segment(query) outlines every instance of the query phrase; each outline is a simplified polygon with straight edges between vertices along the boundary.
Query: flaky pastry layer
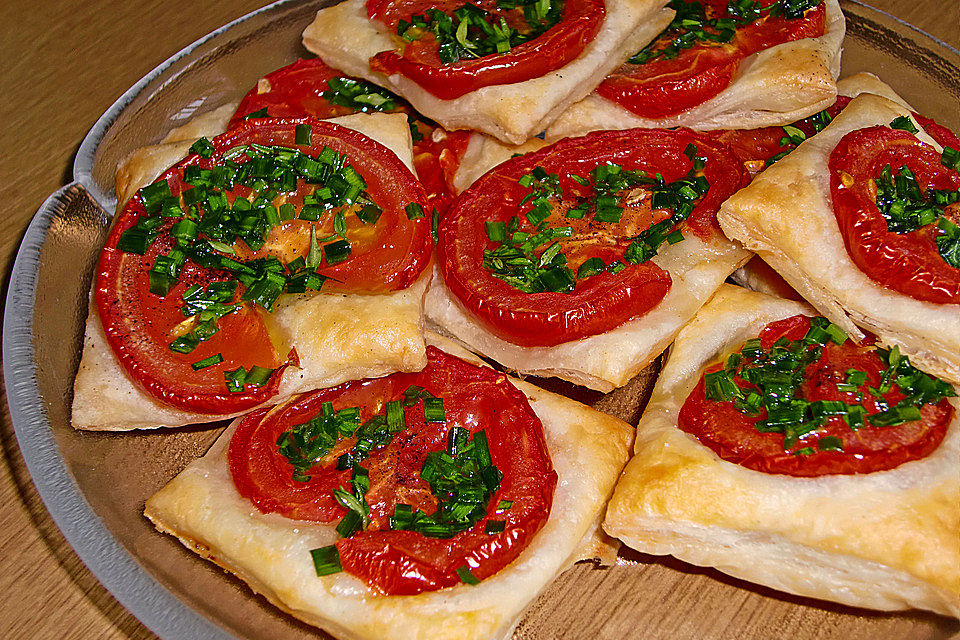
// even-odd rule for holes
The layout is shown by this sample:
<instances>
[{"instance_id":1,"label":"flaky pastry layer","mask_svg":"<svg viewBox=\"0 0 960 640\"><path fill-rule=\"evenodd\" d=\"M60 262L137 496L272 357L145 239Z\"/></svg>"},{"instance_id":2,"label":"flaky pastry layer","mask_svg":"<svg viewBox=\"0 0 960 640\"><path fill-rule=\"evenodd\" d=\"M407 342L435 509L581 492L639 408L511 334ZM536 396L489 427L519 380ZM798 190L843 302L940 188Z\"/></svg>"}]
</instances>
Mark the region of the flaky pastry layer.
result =
<instances>
[{"instance_id":1,"label":"flaky pastry layer","mask_svg":"<svg viewBox=\"0 0 960 640\"><path fill-rule=\"evenodd\" d=\"M884 472L802 478L753 471L719 458L713 451L677 427L677 413L707 365L734 350L771 321L814 310L804 305L726 284L678 336L638 427L635 453L621 477L607 511L604 529L631 547L647 553L669 555L786 592L862 607L885 610L920 608L960 618L960 415L955 414L942 445L927 457Z\"/></svg>"},{"instance_id":2,"label":"flaky pastry layer","mask_svg":"<svg viewBox=\"0 0 960 640\"><path fill-rule=\"evenodd\" d=\"M275 514L263 515L235 491L226 460L226 449L233 427L227 430L204 457L196 461L146 502L145 513L160 530L177 536L188 547L240 577L279 608L342 639L404 638L411 640L482 640L509 637L524 609L561 571L583 556L584 544L596 541L595 531L612 488L629 452L634 430L622 421L526 383L511 380L525 394L544 425L546 441L559 480L548 522L512 564L476 586L462 585L413 596L382 596L346 573L317 577L308 550L333 543L337 537L333 526L286 519ZM430 342L468 360L477 360L438 336ZM596 553L596 546L587 546L589 557Z\"/></svg>"},{"instance_id":3,"label":"flaky pastry layer","mask_svg":"<svg viewBox=\"0 0 960 640\"><path fill-rule=\"evenodd\" d=\"M824 130L803 143L786 157L757 176L749 186L736 193L721 206L718 219L724 232L758 254L810 303L854 337L862 336L861 327L877 335L881 343L889 346L898 345L917 367L956 383L960 381L960 310L957 305L924 302L892 290L867 277L851 260L838 227L833 209L828 168L829 156L842 137L851 131L875 125L887 125L898 116L909 116L909 109L879 96L864 94L854 99ZM917 137L924 142L941 148L921 130Z\"/></svg>"},{"instance_id":4,"label":"flaky pastry layer","mask_svg":"<svg viewBox=\"0 0 960 640\"><path fill-rule=\"evenodd\" d=\"M839 74L841 46L845 31L845 21L837 0L826 0L826 28L823 36L782 43L748 56L740 65L729 86L716 96L679 114L658 119L643 118L613 102L594 93L574 104L557 118L546 132L547 141L607 129L688 127L696 130L749 129L767 126L788 124L813 114L832 104L836 95L835 81Z\"/></svg>"},{"instance_id":5,"label":"flaky pastry layer","mask_svg":"<svg viewBox=\"0 0 960 640\"><path fill-rule=\"evenodd\" d=\"M303 45L330 66L386 87L409 101L418 112L438 122L446 129L472 129L482 131L511 144L519 144L540 132L571 104L587 95L609 73L656 36L671 20L674 12L664 8L665 0L607 0L605 19L598 33L577 58L563 67L540 77L512 84L487 86L449 101L437 98L412 81L398 74L387 76L371 71L368 61L376 53L395 49L399 37L389 33L383 24L368 19L364 0L347 0L319 11L315 20L303 33Z\"/></svg>"}]
</instances>

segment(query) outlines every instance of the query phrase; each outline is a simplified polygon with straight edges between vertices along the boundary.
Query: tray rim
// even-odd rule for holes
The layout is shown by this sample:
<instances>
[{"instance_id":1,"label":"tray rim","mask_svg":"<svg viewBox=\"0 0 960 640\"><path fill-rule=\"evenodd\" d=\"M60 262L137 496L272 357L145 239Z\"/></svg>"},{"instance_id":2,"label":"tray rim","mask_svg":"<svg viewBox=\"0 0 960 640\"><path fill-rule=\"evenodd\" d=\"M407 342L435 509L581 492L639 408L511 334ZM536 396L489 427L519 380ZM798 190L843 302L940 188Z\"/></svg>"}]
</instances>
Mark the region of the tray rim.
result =
<instances>
[{"instance_id":1,"label":"tray rim","mask_svg":"<svg viewBox=\"0 0 960 640\"><path fill-rule=\"evenodd\" d=\"M196 40L159 64L128 89L97 119L80 144L72 168L74 181L49 195L30 221L19 247L10 275L2 326L3 375L11 421L22 456L45 507L71 547L99 581L124 607L154 633L164 640L240 640L170 592L138 563L136 557L122 546L88 503L81 488L70 473L58 448L41 400L36 377L36 361L33 343L33 317L40 263L39 259L52 221L78 197L88 196L111 216L115 199L99 189L92 177L97 150L109 129L131 103L159 76L207 42L259 15L294 4L298 0L277 0L227 23ZM960 50L902 19L859 0L841 0L841 5L853 5L863 12L879 15L960 58Z\"/></svg>"},{"instance_id":2,"label":"tray rim","mask_svg":"<svg viewBox=\"0 0 960 640\"><path fill-rule=\"evenodd\" d=\"M4 308L2 347L4 358L4 382L11 419L19 447L29 473L48 512L76 554L110 593L148 628L162 638L189 640L240 640L178 598L154 579L118 541L89 504L59 450L40 397L33 340L33 317L41 255L48 231L56 216L69 207L77 198L92 197L79 182L73 182L56 191L47 198L29 224L16 256Z\"/></svg>"}]
</instances>

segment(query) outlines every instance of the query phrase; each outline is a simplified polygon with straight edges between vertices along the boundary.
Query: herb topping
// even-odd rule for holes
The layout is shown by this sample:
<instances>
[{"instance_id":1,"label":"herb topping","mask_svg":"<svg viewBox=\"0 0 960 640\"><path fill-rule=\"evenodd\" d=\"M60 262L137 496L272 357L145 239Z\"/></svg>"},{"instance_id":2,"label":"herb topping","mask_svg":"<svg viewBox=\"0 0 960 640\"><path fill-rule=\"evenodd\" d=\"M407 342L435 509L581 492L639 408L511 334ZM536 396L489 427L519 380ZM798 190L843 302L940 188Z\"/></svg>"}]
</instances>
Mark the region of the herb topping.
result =
<instances>
[{"instance_id":1,"label":"herb topping","mask_svg":"<svg viewBox=\"0 0 960 640\"><path fill-rule=\"evenodd\" d=\"M520 202L520 206L530 204L523 216L531 231L521 231L522 220L516 215L505 221L486 222L487 237L496 246L484 250L483 265L495 277L526 293L574 291L578 280L609 271L615 274L624 268L623 262L616 260L608 264L596 257L584 260L574 273L562 248L563 239L574 236L573 226L557 226L549 224L557 203L565 199L557 174L549 174L541 167L536 167L532 172L521 177L518 184L531 190ZM591 170L588 177L571 174L570 178L581 186L592 189L592 195L581 199L563 213L564 219L580 220L588 218L596 222L614 224L620 222L624 208L621 203L623 196L635 188L643 188L652 193L651 208L670 212L670 216L630 238L622 260L634 264L643 263L655 256L663 242L674 244L684 239L679 227L689 216L698 202L708 191L710 185L702 173L707 159L697 156L696 147L691 143L684 152L694 163L686 177L667 183L660 174L651 177L646 172L626 169L616 164L600 165Z\"/></svg>"},{"instance_id":2,"label":"herb topping","mask_svg":"<svg viewBox=\"0 0 960 640\"><path fill-rule=\"evenodd\" d=\"M466 4L449 15L436 8L429 9L423 14L415 15L409 20L399 20L396 33L410 43L431 33L437 44L440 61L444 64L452 64L464 59L475 59L490 55L507 53L514 47L538 37L563 19L564 0L497 0L497 8L507 11L514 10L521 15L512 23L523 22L520 26L510 27L505 16L496 16L472 4Z\"/></svg>"},{"instance_id":3,"label":"herb topping","mask_svg":"<svg viewBox=\"0 0 960 640\"><path fill-rule=\"evenodd\" d=\"M807 435L819 429L832 417L840 417L853 430L868 427L889 427L920 419L920 408L926 404L935 404L945 397L957 395L950 385L915 368L896 346L889 350L877 348L875 352L885 365L878 386L868 386L867 372L851 368L846 371L844 380L836 384L838 391L852 394L855 401L861 401L866 393L873 396L880 411L868 414L862 404L828 400L807 401L801 393L807 367L820 359L828 343L844 344L849 338L838 326L821 317L811 318L809 330L801 340L778 339L769 349L764 349L759 338L748 340L740 350L728 356L722 369L704 375L705 394L708 399L720 402L731 401L744 416L766 416L753 425L759 432L783 434L783 451L790 451ZM817 439L817 450L843 451L843 441L833 435ZM895 386L905 397L891 407L884 398ZM797 455L810 455L816 451L811 447L804 447L792 452Z\"/></svg>"}]
</instances>

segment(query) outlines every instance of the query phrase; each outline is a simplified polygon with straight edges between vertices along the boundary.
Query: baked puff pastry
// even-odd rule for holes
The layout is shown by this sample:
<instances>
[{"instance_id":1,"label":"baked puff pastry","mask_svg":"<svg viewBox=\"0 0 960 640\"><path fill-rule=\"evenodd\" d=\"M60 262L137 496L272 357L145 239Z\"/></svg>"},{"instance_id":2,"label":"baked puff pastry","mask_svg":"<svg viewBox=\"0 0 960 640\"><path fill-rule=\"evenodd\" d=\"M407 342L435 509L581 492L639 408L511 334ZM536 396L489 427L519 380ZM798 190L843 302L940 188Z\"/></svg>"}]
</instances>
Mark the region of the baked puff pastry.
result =
<instances>
[{"instance_id":1,"label":"baked puff pastry","mask_svg":"<svg viewBox=\"0 0 960 640\"><path fill-rule=\"evenodd\" d=\"M741 242L759 255L798 292L824 315L855 337L863 336L858 326L872 332L882 344L895 345L919 368L955 383L960 381L960 317L956 305L925 302L885 287L865 275L850 259L833 210L828 163L830 155L843 136L852 131L878 125L888 126L896 117L910 117L910 110L899 104L875 95L863 94L854 99L824 130L803 143L786 157L756 177L748 187L735 194L721 206L717 218L726 235ZM940 150L940 146L919 127L918 139Z\"/></svg>"},{"instance_id":2,"label":"baked puff pastry","mask_svg":"<svg viewBox=\"0 0 960 640\"><path fill-rule=\"evenodd\" d=\"M635 454L626 467L608 507L603 529L633 548L656 555L671 555L693 564L714 567L733 576L782 591L871 609L890 610L917 608L960 617L960 419L955 411L943 442L929 455L886 471L801 478L754 471L726 461L677 426L677 414L707 364L735 350L769 322L813 311L807 306L726 284L677 338L638 427ZM960 403L950 398L955 410Z\"/></svg>"},{"instance_id":3,"label":"baked puff pastry","mask_svg":"<svg viewBox=\"0 0 960 640\"><path fill-rule=\"evenodd\" d=\"M473 129L485 132L510 144L520 144L540 132L571 104L587 95L609 73L666 27L675 12L664 8L665 0L607 0L605 17L599 31L577 58L560 68L539 77L517 83L486 86L451 100L437 98L409 79L399 74L387 76L370 69L369 60L374 54L395 49L399 38L380 23L368 18L364 0L348 0L319 11L315 20L303 33L304 46L334 68L343 70L345 74L362 78L386 87L409 101L419 113L436 121L446 129Z\"/></svg>"},{"instance_id":4,"label":"baked puff pastry","mask_svg":"<svg viewBox=\"0 0 960 640\"><path fill-rule=\"evenodd\" d=\"M778 274L758 256L753 258L730 276L733 281L743 286L766 294L794 299L800 298L799 294ZM867 72L862 72L840 79L837 83L837 95L853 99L863 93L867 93L884 97L905 107L911 108L892 88L875 75Z\"/></svg>"},{"instance_id":5,"label":"baked puff pastry","mask_svg":"<svg viewBox=\"0 0 960 640\"><path fill-rule=\"evenodd\" d=\"M501 332L454 293L439 269L425 297L425 313L429 328L452 338L474 351L522 374L557 377L597 391L608 392L627 383L663 351L676 334L730 274L752 255L716 230L706 233L684 232L682 241L675 244L663 243L648 261L669 275L671 283L663 296L643 309L636 306L602 330L576 335L565 333L553 343L528 341ZM456 245L459 232L447 231L462 220L479 221L491 200L506 200L499 190L510 184L510 179L500 179L520 164L549 166L558 157L590 158L579 171L622 158L613 151L626 148L622 157L648 149L656 161L642 165L651 172L673 160L664 160L672 140L691 138L693 147L703 139L690 132L637 131L633 132L604 132L566 141L497 165L455 201L440 231L439 248L447 265L460 265L479 254L476 246ZM476 147L471 140L461 172L475 173L507 152L501 144L482 139ZM710 166L725 167L736 177L735 183L716 182L718 204L742 183L739 164L723 150ZM562 294L555 303L571 315L582 314L576 294L564 299ZM516 303L518 308L535 308L548 303L544 296ZM585 236L589 241L606 232L603 223L597 220ZM496 193L481 206L469 199L483 193ZM616 197L625 199L639 197L625 190ZM558 213L553 224L564 224L565 214ZM515 211L525 217L522 203ZM613 229L609 237L623 232ZM541 145L530 142L525 147Z\"/></svg>"},{"instance_id":6,"label":"baked puff pastry","mask_svg":"<svg viewBox=\"0 0 960 640\"><path fill-rule=\"evenodd\" d=\"M836 97L835 81L839 74L841 46L845 31L845 22L837 0L826 0L826 20L824 36L785 42L750 55L741 62L729 85L716 96L679 114L658 119L643 118L613 102L594 93L574 104L559 116L547 130L546 139L551 140L606 129L690 127L697 130L748 129L792 123L828 107Z\"/></svg>"},{"instance_id":7,"label":"baked puff pastry","mask_svg":"<svg viewBox=\"0 0 960 640\"><path fill-rule=\"evenodd\" d=\"M175 535L189 548L240 577L277 607L342 639L404 638L411 640L483 640L509 637L526 606L563 570L584 556L584 543L594 539L605 503L628 455L634 431L629 425L578 403L516 380L509 380L524 393L543 425L547 448L559 478L549 518L526 549L508 566L475 586L461 584L436 591L404 596L381 595L345 572L317 578L309 550L333 543L337 536L333 526L288 519L274 514L264 515L236 491L226 459L227 444L234 429L229 427L204 457L192 463L146 503L145 513L161 531ZM472 362L480 362L443 339L427 339L434 345ZM593 557L593 548L588 544L585 557Z\"/></svg>"},{"instance_id":8,"label":"baked puff pastry","mask_svg":"<svg viewBox=\"0 0 960 640\"><path fill-rule=\"evenodd\" d=\"M670 274L674 282L666 296L650 311L607 332L553 346L531 347L514 344L491 333L453 297L440 275L436 274L423 301L428 328L453 338L473 351L490 358L518 373L558 378L605 393L626 384L667 348L680 329L733 271L748 260L751 254L718 234L707 241L690 235L681 243L664 247L652 261Z\"/></svg>"},{"instance_id":9,"label":"baked puff pastry","mask_svg":"<svg viewBox=\"0 0 960 640\"><path fill-rule=\"evenodd\" d=\"M385 375L397 371L417 371L426 363L423 335L422 303L431 273L429 266L409 288L382 294L283 294L278 300L271 315L272 330L281 336L283 342L297 349L300 365L286 368L274 403L307 390L337 385L348 380ZM95 430L123 430L177 426L232 417L239 414L215 415L191 412L166 405L143 390L126 374L108 343L94 303L89 305L83 352L74 385L72 424L77 428ZM392 149L413 172L409 129L403 114L357 114L334 119L336 123L359 131ZM121 172L120 191L130 194L151 181L186 152L192 142L169 141L133 154ZM226 120L216 115L190 125L192 136L216 136Z\"/></svg>"}]
</instances>

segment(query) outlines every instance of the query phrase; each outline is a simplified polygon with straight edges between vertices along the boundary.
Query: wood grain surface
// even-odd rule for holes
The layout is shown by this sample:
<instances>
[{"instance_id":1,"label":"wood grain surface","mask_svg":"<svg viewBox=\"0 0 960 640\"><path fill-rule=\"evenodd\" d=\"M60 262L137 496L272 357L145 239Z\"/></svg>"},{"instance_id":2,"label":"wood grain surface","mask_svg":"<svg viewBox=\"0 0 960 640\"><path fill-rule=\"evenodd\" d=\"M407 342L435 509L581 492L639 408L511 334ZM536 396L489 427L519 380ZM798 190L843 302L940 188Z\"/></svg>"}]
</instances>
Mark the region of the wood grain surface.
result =
<instances>
[{"instance_id":1,"label":"wood grain surface","mask_svg":"<svg viewBox=\"0 0 960 640\"><path fill-rule=\"evenodd\" d=\"M0 259L5 294L13 259L27 223L47 196L72 179L72 161L80 141L104 110L134 82L175 52L215 28L264 4L261 0L219 0L209 3L175 3L158 0L91 0L87 2L7 0L0 2L0 60L4 66L0 79L0 150L0 200L6 222L0 230ZM4 396L0 420L0 439L3 455L0 464L0 638L11 640L123 639L145 640L157 637L130 615L95 579L64 540L37 495L15 439ZM960 48L960 4L955 0L873 0L872 5L909 22L951 45ZM763 611L737 612L738 603L730 602L730 617L714 620L713 625L726 625L734 615L763 631ZM645 637L642 625L597 637ZM676 583L677 590L697 590L698 581L715 580L712 576L696 575L696 579ZM695 638L698 625L692 623L671 633L677 639ZM793 638L789 629L765 629L765 638ZM561 578L561 586L575 582L579 568ZM537 608L555 616L557 608L543 601ZM956 625L944 618L942 630L956 630ZM536 624L537 609L525 624ZM657 616L653 612L645 624L654 624ZM562 587L550 597L562 598Z\"/></svg>"}]
</instances>

